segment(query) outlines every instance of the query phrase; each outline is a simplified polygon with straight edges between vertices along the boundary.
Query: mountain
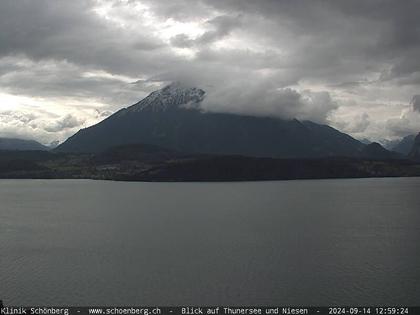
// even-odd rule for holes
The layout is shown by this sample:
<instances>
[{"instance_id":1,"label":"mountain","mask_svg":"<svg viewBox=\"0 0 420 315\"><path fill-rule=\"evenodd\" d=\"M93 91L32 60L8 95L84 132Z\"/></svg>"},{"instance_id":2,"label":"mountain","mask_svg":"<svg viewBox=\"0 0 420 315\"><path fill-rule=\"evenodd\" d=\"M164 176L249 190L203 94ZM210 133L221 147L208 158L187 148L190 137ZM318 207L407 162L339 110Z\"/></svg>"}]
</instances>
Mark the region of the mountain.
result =
<instances>
[{"instance_id":1,"label":"mountain","mask_svg":"<svg viewBox=\"0 0 420 315\"><path fill-rule=\"evenodd\" d=\"M409 158L416 161L420 161L420 132L415 138L414 143L412 147L411 151L409 154Z\"/></svg>"},{"instance_id":2,"label":"mountain","mask_svg":"<svg viewBox=\"0 0 420 315\"><path fill-rule=\"evenodd\" d=\"M139 144L128 144L115 147L113 147L102 152L97 153L92 160L94 163L101 164L112 164L132 161L151 162L149 161L156 162L183 157L186 155L174 151L157 146L153 145Z\"/></svg>"},{"instance_id":3,"label":"mountain","mask_svg":"<svg viewBox=\"0 0 420 315\"><path fill-rule=\"evenodd\" d=\"M27 140L11 138L0 138L0 150L16 150L20 151L39 150L47 150L49 149L36 141L32 140Z\"/></svg>"},{"instance_id":4,"label":"mountain","mask_svg":"<svg viewBox=\"0 0 420 315\"><path fill-rule=\"evenodd\" d=\"M276 118L247 116L234 114L202 112L199 105L206 95L202 89L186 87L179 84L172 84L152 93L139 102L127 108L122 109L96 125L81 130L57 147L55 151L64 152L94 153L103 151L115 146L138 143L155 145L181 152L192 153L221 154L226 155L230 154L260 157L305 158L335 156L356 156L364 146L361 142L331 127L308 121L284 120Z\"/></svg>"},{"instance_id":5,"label":"mountain","mask_svg":"<svg viewBox=\"0 0 420 315\"><path fill-rule=\"evenodd\" d=\"M391 149L390 147L391 150L402 154L406 156L409 154L414 144L414 141L416 136L414 135L409 135L403 138L395 144L394 145Z\"/></svg>"},{"instance_id":6,"label":"mountain","mask_svg":"<svg viewBox=\"0 0 420 315\"><path fill-rule=\"evenodd\" d=\"M51 142L47 145L47 147L50 151L51 150L57 147L60 143L60 141L56 140Z\"/></svg>"},{"instance_id":7,"label":"mountain","mask_svg":"<svg viewBox=\"0 0 420 315\"><path fill-rule=\"evenodd\" d=\"M391 151L389 151L383 147L383 146L376 142L374 142L365 146L360 152L359 157L363 158L374 159L394 159L403 158L399 153Z\"/></svg>"},{"instance_id":8,"label":"mountain","mask_svg":"<svg viewBox=\"0 0 420 315\"><path fill-rule=\"evenodd\" d=\"M370 144L373 142L366 138L362 138L364 139L360 139L359 141L366 145Z\"/></svg>"}]
</instances>

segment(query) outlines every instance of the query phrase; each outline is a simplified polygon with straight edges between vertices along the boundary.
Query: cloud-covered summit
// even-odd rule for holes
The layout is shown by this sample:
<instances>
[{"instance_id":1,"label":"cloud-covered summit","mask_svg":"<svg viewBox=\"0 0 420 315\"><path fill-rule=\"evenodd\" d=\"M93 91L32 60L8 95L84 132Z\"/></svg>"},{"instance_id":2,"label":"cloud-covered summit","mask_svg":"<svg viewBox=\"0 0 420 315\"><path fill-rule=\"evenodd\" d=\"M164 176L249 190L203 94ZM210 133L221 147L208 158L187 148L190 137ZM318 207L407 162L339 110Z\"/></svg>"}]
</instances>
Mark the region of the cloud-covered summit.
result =
<instances>
[{"instance_id":1,"label":"cloud-covered summit","mask_svg":"<svg viewBox=\"0 0 420 315\"><path fill-rule=\"evenodd\" d=\"M152 91L176 80L200 88L208 93L202 106L208 110L308 119L332 125L359 138L391 139L420 131L419 95L420 91L420 38L419 1L374 0L370 1L300 0L171 0L77 0L71 1L57 0L5 0L0 2L0 128L0 134L35 138L45 143L58 139L62 140L79 129L96 122L122 107L135 103Z\"/></svg>"}]
</instances>

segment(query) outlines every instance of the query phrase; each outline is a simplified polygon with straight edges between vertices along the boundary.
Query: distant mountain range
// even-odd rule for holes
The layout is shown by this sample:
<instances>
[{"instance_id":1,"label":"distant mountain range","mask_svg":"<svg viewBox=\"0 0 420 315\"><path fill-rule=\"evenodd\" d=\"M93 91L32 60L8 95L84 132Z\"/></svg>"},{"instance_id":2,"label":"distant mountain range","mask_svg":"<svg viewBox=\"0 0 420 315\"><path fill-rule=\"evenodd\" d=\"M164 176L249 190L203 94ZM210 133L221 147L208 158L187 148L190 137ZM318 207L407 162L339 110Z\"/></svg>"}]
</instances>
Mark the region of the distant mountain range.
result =
<instances>
[{"instance_id":1,"label":"distant mountain range","mask_svg":"<svg viewBox=\"0 0 420 315\"><path fill-rule=\"evenodd\" d=\"M27 140L12 138L0 138L0 150L16 150L21 151L42 150L48 150L49 148L43 145L36 141L32 140Z\"/></svg>"},{"instance_id":2,"label":"distant mountain range","mask_svg":"<svg viewBox=\"0 0 420 315\"><path fill-rule=\"evenodd\" d=\"M397 157L396 153L391 153L378 144L373 146L365 144L329 126L315 123L310 121L286 120L276 118L248 116L226 113L217 113L203 112L199 106L207 94L202 90L197 88L185 87L179 84L172 84L152 93L139 102L114 114L96 125L81 130L55 149L59 152L95 153L104 151L114 146L137 143L154 145L182 152L225 155L239 155L257 157L296 158L314 158L340 156L345 157L369 157L370 152L374 158L386 158Z\"/></svg>"}]
</instances>

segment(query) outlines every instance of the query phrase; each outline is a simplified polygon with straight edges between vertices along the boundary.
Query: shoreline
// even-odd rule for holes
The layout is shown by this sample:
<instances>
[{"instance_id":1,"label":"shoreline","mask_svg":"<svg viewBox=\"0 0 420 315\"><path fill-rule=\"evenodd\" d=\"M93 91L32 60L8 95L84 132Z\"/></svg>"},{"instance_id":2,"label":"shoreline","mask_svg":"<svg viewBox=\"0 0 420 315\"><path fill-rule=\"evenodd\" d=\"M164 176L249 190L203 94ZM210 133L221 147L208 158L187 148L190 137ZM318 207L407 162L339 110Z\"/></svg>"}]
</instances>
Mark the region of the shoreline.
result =
<instances>
[{"instance_id":1,"label":"shoreline","mask_svg":"<svg viewBox=\"0 0 420 315\"><path fill-rule=\"evenodd\" d=\"M10 177L6 178L0 177L0 181L16 180L17 181L29 180L56 181L60 180L71 181L96 181L111 182L134 183L226 183L269 182L278 182L301 181L316 181L339 180L351 180L374 179L397 179L416 178L420 178L420 175L414 175L412 176L381 176L359 177L336 177L314 178L301 178L279 179L254 179L232 180L121 180L117 179L95 178L81 178L63 177L57 178L35 177Z\"/></svg>"}]
</instances>

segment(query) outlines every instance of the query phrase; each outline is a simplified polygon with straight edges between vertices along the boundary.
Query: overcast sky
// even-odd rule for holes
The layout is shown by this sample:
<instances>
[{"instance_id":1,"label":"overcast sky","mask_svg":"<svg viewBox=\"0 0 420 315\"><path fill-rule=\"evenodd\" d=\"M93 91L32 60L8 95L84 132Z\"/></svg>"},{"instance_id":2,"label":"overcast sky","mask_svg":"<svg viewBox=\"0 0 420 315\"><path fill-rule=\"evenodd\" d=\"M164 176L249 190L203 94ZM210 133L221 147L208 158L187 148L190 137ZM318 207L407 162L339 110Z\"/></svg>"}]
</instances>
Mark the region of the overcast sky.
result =
<instances>
[{"instance_id":1,"label":"overcast sky","mask_svg":"<svg viewBox=\"0 0 420 315\"><path fill-rule=\"evenodd\" d=\"M206 110L303 119L329 124L360 139L367 138L372 140L393 139L420 131L420 1L355 0L349 1L283 0L73 0L0 0L0 136L11 136L36 139L44 143L65 139L81 128L100 121L117 110L137 102L150 92L172 81L178 81L207 90L207 96L202 106Z\"/></svg>"}]
</instances>

